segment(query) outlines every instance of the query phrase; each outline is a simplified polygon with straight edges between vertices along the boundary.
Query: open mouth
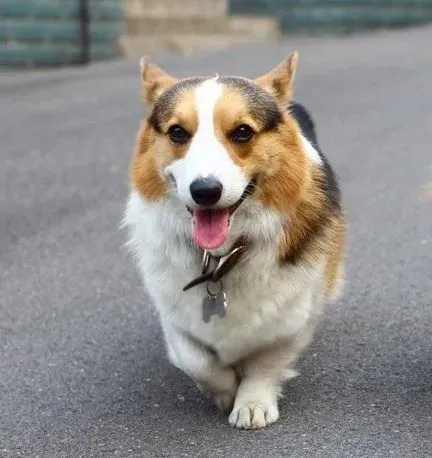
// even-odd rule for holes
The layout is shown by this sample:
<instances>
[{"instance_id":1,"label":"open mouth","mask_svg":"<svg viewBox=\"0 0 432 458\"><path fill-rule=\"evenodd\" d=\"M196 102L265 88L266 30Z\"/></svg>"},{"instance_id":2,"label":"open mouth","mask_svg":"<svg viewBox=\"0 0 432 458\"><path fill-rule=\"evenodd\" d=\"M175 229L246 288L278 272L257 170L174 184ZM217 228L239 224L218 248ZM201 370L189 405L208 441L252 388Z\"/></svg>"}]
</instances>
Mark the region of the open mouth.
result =
<instances>
[{"instance_id":1,"label":"open mouth","mask_svg":"<svg viewBox=\"0 0 432 458\"><path fill-rule=\"evenodd\" d=\"M253 178L248 184L239 200L234 204L229 207L217 209L201 209L193 210L187 206L188 211L192 214L194 223L193 236L195 243L204 250L211 250L216 249L223 245L228 238L229 232L229 226L231 217L247 197L252 194L256 183L256 178Z\"/></svg>"}]
</instances>

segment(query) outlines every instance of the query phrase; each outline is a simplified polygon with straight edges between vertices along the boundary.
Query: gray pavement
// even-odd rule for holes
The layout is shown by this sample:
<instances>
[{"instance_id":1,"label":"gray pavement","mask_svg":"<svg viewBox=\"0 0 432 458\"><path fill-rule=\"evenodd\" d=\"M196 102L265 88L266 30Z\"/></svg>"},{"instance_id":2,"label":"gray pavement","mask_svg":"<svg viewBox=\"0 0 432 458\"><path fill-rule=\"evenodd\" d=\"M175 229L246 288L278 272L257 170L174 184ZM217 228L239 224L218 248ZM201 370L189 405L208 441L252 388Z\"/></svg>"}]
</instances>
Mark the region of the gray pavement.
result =
<instances>
[{"instance_id":1,"label":"gray pavement","mask_svg":"<svg viewBox=\"0 0 432 458\"><path fill-rule=\"evenodd\" d=\"M235 431L209 401L202 399L188 379L167 363L158 325L129 255L123 247L124 234L118 229L127 192L127 169L141 112L136 62L99 64L87 70L75 69L0 77L0 457L283 457L421 457L432 456L432 205L421 200L422 186L432 178L431 130L432 126L432 27L346 38L295 38L278 45L263 45L186 58L164 55L157 61L177 75L223 73L252 76L268 70L293 49L300 50L300 67L297 82L297 99L307 105L316 119L320 141L341 178L350 224L347 282L344 297L330 308L313 345L300 363L301 376L287 385L279 423L264 431Z\"/></svg>"}]
</instances>

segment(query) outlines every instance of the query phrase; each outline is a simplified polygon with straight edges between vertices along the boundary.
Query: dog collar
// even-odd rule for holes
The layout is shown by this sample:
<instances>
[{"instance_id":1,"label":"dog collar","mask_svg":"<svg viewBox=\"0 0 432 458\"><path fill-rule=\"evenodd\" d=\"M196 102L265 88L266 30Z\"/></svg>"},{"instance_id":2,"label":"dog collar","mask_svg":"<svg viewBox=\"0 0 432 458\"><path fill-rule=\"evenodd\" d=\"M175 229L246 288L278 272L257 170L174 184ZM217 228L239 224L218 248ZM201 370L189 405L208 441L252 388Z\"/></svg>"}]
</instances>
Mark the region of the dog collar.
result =
<instances>
[{"instance_id":1,"label":"dog collar","mask_svg":"<svg viewBox=\"0 0 432 458\"><path fill-rule=\"evenodd\" d=\"M186 291L193 287L208 281L215 283L219 282L227 274L233 269L247 249L246 240L241 236L234 244L229 252L222 256L214 256L207 250L203 250L202 267L201 275L188 283L182 290ZM210 265L213 260L216 265L213 270L210 269Z\"/></svg>"},{"instance_id":2,"label":"dog collar","mask_svg":"<svg viewBox=\"0 0 432 458\"><path fill-rule=\"evenodd\" d=\"M223 277L233 269L247 249L246 239L243 237L239 237L229 252L222 256L214 256L207 250L203 250L202 267L201 275L190 282L183 288L183 292L193 287L208 281L215 283L220 282ZM259 178L255 175L248 184L238 202L234 206L233 213L242 204L246 197L252 195L256 186L258 179ZM217 265L213 270L209 270L210 268L211 260Z\"/></svg>"}]
</instances>

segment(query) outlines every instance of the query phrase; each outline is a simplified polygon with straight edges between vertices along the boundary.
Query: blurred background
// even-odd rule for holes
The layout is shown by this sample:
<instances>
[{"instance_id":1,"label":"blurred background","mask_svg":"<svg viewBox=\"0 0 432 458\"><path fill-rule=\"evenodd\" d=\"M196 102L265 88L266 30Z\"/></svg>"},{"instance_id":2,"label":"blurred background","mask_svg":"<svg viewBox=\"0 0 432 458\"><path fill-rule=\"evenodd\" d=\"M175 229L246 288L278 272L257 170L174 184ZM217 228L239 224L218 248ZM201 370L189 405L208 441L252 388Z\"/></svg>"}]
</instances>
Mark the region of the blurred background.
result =
<instances>
[{"instance_id":1,"label":"blurred background","mask_svg":"<svg viewBox=\"0 0 432 458\"><path fill-rule=\"evenodd\" d=\"M328 34L346 34L375 29L385 29L412 26L432 22L432 0L427 0L0 0L0 65L4 67L36 67L68 65L126 57L136 57L146 53L166 51L188 54L198 51L225 49L233 45L267 41L277 41L285 34L307 35Z\"/></svg>"}]
</instances>

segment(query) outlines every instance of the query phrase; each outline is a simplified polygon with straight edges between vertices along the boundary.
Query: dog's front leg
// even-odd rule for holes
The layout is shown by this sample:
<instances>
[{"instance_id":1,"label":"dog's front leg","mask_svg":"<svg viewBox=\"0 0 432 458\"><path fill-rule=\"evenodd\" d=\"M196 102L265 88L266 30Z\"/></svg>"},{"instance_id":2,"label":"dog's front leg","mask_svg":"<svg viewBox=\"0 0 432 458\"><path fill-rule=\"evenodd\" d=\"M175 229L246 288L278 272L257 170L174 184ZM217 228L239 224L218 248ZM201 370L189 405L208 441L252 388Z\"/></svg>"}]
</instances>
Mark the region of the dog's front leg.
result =
<instances>
[{"instance_id":1,"label":"dog's front leg","mask_svg":"<svg viewBox=\"0 0 432 458\"><path fill-rule=\"evenodd\" d=\"M200 390L209 395L213 398L218 408L222 410L228 410L232 408L238 385L237 377L235 371L230 367L223 366L219 361L216 354L210 349L171 324L164 323L164 332L169 358L172 364L184 372L194 380Z\"/></svg>"},{"instance_id":2,"label":"dog's front leg","mask_svg":"<svg viewBox=\"0 0 432 458\"><path fill-rule=\"evenodd\" d=\"M282 382L296 376L294 365L301 351L306 345L310 337L308 332L288 342L279 344L252 354L243 360L238 369L241 375L241 382L238 389L233 409L229 417L230 424L238 428L251 429L262 428L276 422L279 417L278 403Z\"/></svg>"}]
</instances>

